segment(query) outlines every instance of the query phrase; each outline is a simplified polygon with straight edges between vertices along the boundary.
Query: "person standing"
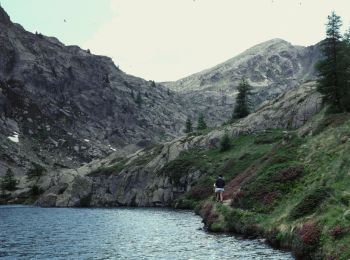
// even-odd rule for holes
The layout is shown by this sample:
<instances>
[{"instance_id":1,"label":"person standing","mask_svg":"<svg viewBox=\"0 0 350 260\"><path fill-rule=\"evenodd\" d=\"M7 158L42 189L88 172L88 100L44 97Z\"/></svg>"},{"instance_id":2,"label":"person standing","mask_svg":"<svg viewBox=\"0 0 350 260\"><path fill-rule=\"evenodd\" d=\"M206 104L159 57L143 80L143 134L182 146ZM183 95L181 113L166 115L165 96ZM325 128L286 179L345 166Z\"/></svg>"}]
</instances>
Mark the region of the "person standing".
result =
<instances>
[{"instance_id":1,"label":"person standing","mask_svg":"<svg viewBox=\"0 0 350 260\"><path fill-rule=\"evenodd\" d=\"M222 175L220 174L217 179L214 185L215 189L216 199L217 202L223 202L223 195L225 184L225 182Z\"/></svg>"}]
</instances>

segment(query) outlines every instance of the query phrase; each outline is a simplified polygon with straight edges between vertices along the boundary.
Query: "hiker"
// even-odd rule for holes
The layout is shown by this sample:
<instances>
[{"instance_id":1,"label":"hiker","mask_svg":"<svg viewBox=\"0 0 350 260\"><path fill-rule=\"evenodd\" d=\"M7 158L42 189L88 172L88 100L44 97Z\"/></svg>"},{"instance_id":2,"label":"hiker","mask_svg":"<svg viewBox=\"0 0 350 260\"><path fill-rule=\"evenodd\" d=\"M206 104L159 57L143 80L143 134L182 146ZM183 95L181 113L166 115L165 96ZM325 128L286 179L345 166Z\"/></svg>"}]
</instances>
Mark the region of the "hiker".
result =
<instances>
[{"instance_id":1,"label":"hiker","mask_svg":"<svg viewBox=\"0 0 350 260\"><path fill-rule=\"evenodd\" d=\"M224 190L225 182L222 175L219 175L219 176L216 181L214 185L215 189L216 201L218 202L220 202L218 201L223 202L223 194Z\"/></svg>"}]
</instances>

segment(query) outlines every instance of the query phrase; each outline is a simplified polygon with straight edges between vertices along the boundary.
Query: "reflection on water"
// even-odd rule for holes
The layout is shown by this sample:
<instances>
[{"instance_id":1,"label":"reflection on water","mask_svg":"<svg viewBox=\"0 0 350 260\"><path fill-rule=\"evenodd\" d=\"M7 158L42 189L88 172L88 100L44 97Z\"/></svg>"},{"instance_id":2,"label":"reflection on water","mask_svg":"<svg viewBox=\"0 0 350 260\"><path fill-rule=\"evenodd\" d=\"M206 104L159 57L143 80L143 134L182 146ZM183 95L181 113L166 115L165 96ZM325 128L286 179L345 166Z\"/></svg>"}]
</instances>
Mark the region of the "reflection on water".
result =
<instances>
[{"instance_id":1,"label":"reflection on water","mask_svg":"<svg viewBox=\"0 0 350 260\"><path fill-rule=\"evenodd\" d=\"M128 208L106 209L42 208L18 206L0 206L0 258L5 259L137 259L245 259L293 259L290 254L271 249L260 241L256 240L245 240L226 235L215 235L206 233L201 229L202 225L200 218L189 211L178 211L166 209L152 209Z\"/></svg>"}]
</instances>

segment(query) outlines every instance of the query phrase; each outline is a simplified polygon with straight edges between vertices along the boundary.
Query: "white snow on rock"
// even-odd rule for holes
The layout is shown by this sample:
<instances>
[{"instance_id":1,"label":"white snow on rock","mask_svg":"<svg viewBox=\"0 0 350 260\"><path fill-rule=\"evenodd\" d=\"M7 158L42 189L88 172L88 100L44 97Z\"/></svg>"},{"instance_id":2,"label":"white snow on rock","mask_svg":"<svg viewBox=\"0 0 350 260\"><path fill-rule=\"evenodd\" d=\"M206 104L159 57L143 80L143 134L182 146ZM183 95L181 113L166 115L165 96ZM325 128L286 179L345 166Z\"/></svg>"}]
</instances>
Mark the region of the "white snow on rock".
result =
<instances>
[{"instance_id":1,"label":"white snow on rock","mask_svg":"<svg viewBox=\"0 0 350 260\"><path fill-rule=\"evenodd\" d=\"M118 151L110 145L108 145L109 149L114 151Z\"/></svg>"},{"instance_id":2,"label":"white snow on rock","mask_svg":"<svg viewBox=\"0 0 350 260\"><path fill-rule=\"evenodd\" d=\"M14 136L8 136L8 139L13 142L18 143L19 143L19 137L18 133L14 132L13 135Z\"/></svg>"}]
</instances>

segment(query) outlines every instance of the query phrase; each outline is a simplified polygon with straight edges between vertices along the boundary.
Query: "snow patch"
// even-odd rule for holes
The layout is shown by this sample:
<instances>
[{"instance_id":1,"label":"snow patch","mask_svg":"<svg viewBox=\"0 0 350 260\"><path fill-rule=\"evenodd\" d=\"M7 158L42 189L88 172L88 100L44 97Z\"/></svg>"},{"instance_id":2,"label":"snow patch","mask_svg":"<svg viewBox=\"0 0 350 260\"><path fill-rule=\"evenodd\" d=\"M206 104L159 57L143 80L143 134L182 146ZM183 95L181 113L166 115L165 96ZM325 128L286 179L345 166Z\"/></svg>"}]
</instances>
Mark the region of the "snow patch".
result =
<instances>
[{"instance_id":1,"label":"snow patch","mask_svg":"<svg viewBox=\"0 0 350 260\"><path fill-rule=\"evenodd\" d=\"M114 148L110 145L108 145L109 149L113 151L117 151L118 150Z\"/></svg>"},{"instance_id":2,"label":"snow patch","mask_svg":"<svg viewBox=\"0 0 350 260\"><path fill-rule=\"evenodd\" d=\"M12 136L8 136L8 139L13 142L18 143L19 143L19 137L18 133L14 132Z\"/></svg>"}]
</instances>

